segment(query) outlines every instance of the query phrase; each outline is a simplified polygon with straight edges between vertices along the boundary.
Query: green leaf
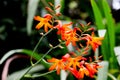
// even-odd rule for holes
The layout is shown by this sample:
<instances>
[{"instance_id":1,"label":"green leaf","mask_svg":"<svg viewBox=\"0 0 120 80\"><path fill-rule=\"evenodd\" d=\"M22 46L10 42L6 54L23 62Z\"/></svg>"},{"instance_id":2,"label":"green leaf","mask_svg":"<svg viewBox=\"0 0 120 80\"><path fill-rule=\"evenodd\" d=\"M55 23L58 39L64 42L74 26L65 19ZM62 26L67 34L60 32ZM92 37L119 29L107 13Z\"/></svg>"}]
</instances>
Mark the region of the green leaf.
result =
<instances>
[{"instance_id":1,"label":"green leaf","mask_svg":"<svg viewBox=\"0 0 120 80\"><path fill-rule=\"evenodd\" d=\"M103 23L103 18L99 8L95 1L96 0L91 0L91 3L94 15L96 25L98 30L105 29L106 28L104 24ZM104 60L108 60L109 56L107 55L106 55L109 51L108 45L108 41L107 32L106 34L103 41L102 40L102 44L101 49Z\"/></svg>"},{"instance_id":2,"label":"green leaf","mask_svg":"<svg viewBox=\"0 0 120 80\"><path fill-rule=\"evenodd\" d=\"M109 67L113 68L116 68L117 66L117 61L114 53L115 39L115 26L112 15L110 7L108 4L108 3L106 0L102 0L102 4L105 16L107 23L106 22L108 33L109 47L109 52L110 58L109 59L111 66ZM106 52L106 54L107 54L107 53Z\"/></svg>"},{"instance_id":3,"label":"green leaf","mask_svg":"<svg viewBox=\"0 0 120 80\"><path fill-rule=\"evenodd\" d=\"M27 14L28 12L27 16L28 14L27 19L27 31L28 35L30 35L32 31L32 28L33 18L35 14L39 1L40 0L28 0L28 9Z\"/></svg>"},{"instance_id":4,"label":"green leaf","mask_svg":"<svg viewBox=\"0 0 120 80\"><path fill-rule=\"evenodd\" d=\"M29 68L26 68L15 72L11 74L7 77L7 80L20 80L23 75L25 74L28 69ZM28 75L32 76L30 74L40 71L46 68L42 65L37 65L35 66L30 70L26 76L30 76Z\"/></svg>"},{"instance_id":5,"label":"green leaf","mask_svg":"<svg viewBox=\"0 0 120 80\"><path fill-rule=\"evenodd\" d=\"M59 0L61 1L60 4L61 5L60 12L63 13L65 6L65 0Z\"/></svg>"},{"instance_id":6,"label":"green leaf","mask_svg":"<svg viewBox=\"0 0 120 80\"><path fill-rule=\"evenodd\" d=\"M27 54L25 55L31 56L32 52L31 50L23 49L14 49L16 50L11 50L6 53L5 54L2 58L1 57L0 64L1 64L7 59L14 54L19 54L17 53L23 54ZM41 57L42 56L45 54L40 54L34 53L32 57L36 59L37 60L39 60ZM51 58L51 57L47 55L46 58ZM44 61L43 60L43 62L44 62Z\"/></svg>"},{"instance_id":7,"label":"green leaf","mask_svg":"<svg viewBox=\"0 0 120 80\"><path fill-rule=\"evenodd\" d=\"M109 34L110 46L111 52L113 52L113 49L115 45L115 33L114 26L115 28L114 24L113 19L110 8L106 0L103 0L102 3L104 11L105 17L107 22L106 26L107 24L108 34Z\"/></svg>"},{"instance_id":8,"label":"green leaf","mask_svg":"<svg viewBox=\"0 0 120 80\"><path fill-rule=\"evenodd\" d=\"M120 73L117 78L117 80L120 80Z\"/></svg>"},{"instance_id":9,"label":"green leaf","mask_svg":"<svg viewBox=\"0 0 120 80\"><path fill-rule=\"evenodd\" d=\"M1 64L8 58L12 55L16 53L19 53L23 52L23 49L17 49L15 50L11 50L6 53L5 54L0 61L0 65Z\"/></svg>"},{"instance_id":10,"label":"green leaf","mask_svg":"<svg viewBox=\"0 0 120 80\"><path fill-rule=\"evenodd\" d=\"M115 28L115 32L116 34L120 34L120 30L119 32L120 28L120 22L118 23L116 23Z\"/></svg>"},{"instance_id":11,"label":"green leaf","mask_svg":"<svg viewBox=\"0 0 120 80\"><path fill-rule=\"evenodd\" d=\"M91 0L91 3L94 15L96 24L98 29L105 29L105 25L103 23L103 19L100 11L95 1L96 0Z\"/></svg>"}]
</instances>

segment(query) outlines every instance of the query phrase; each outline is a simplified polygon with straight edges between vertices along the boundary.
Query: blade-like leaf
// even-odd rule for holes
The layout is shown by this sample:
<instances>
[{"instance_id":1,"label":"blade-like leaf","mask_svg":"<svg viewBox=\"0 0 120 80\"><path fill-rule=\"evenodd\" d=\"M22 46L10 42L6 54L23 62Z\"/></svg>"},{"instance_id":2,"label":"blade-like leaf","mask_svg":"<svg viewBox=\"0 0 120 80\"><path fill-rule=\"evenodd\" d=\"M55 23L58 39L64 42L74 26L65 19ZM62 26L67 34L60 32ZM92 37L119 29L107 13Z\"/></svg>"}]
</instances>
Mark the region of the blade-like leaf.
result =
<instances>
[{"instance_id":1,"label":"blade-like leaf","mask_svg":"<svg viewBox=\"0 0 120 80\"><path fill-rule=\"evenodd\" d=\"M107 25L108 34L109 42L109 50L110 48L109 53L110 51L109 55L110 53L110 58L109 58L111 66L109 67L114 68L118 67L115 65L117 65L117 61L114 53L115 39L115 26L112 15L110 7L108 4L107 0L102 0L102 4L105 16L107 22L106 26Z\"/></svg>"},{"instance_id":2,"label":"blade-like leaf","mask_svg":"<svg viewBox=\"0 0 120 80\"><path fill-rule=\"evenodd\" d=\"M17 71L11 74L7 77L7 80L20 80L24 73L27 73L25 72L29 69L27 68L24 69L19 71ZM29 74L40 71L41 70L45 69L43 65L36 65L38 66L34 66L28 73Z\"/></svg>"},{"instance_id":3,"label":"blade-like leaf","mask_svg":"<svg viewBox=\"0 0 120 80\"><path fill-rule=\"evenodd\" d=\"M22 49L15 49L17 50L13 50L9 51L1 58L0 63L1 64L8 58L12 55L16 53L20 53L24 50Z\"/></svg>"},{"instance_id":4,"label":"blade-like leaf","mask_svg":"<svg viewBox=\"0 0 120 80\"><path fill-rule=\"evenodd\" d=\"M7 59L14 54L18 53L23 54L27 54L25 55L31 56L32 52L31 50L23 49L17 49L15 50L11 50L6 53L5 54L2 58L1 57L0 64L1 64ZM42 56L45 54L40 54L34 53L32 57L36 59L37 60L39 60L41 57ZM50 58L49 54L48 56L47 54L46 58ZM43 62L44 62L44 61L43 60Z\"/></svg>"},{"instance_id":5,"label":"blade-like leaf","mask_svg":"<svg viewBox=\"0 0 120 80\"><path fill-rule=\"evenodd\" d=\"M103 18L102 18L102 15L97 4L96 4L95 0L91 0L92 9L93 9L94 17L95 18L95 22L98 29L98 30L105 29L105 26L103 22ZM103 55L104 60L108 60L109 57L108 55L106 56L106 53L108 53L109 52L109 48L108 48L108 37L107 37L107 33L106 34L103 41L102 41L101 51L102 51L102 55ZM107 31L106 31L107 32Z\"/></svg>"},{"instance_id":6,"label":"blade-like leaf","mask_svg":"<svg viewBox=\"0 0 120 80\"><path fill-rule=\"evenodd\" d=\"M28 14L27 19L27 31L28 35L30 35L32 30L33 17L34 17L38 4L40 0L28 0L28 10L27 14L28 12L27 16Z\"/></svg>"},{"instance_id":7,"label":"blade-like leaf","mask_svg":"<svg viewBox=\"0 0 120 80\"><path fill-rule=\"evenodd\" d=\"M96 23L98 29L105 29L105 27L103 23L103 19L100 11L95 1L96 0L91 0L91 3L94 15L95 19L95 23Z\"/></svg>"}]
</instances>

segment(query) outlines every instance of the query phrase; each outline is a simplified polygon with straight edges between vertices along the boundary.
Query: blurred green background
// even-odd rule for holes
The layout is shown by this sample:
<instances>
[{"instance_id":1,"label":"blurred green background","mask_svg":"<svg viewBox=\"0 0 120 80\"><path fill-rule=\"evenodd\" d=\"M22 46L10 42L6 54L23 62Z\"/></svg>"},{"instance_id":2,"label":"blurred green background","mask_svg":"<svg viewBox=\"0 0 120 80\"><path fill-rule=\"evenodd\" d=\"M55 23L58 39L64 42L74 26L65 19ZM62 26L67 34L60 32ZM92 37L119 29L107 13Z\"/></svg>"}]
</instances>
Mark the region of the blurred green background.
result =
<instances>
[{"instance_id":1,"label":"blurred green background","mask_svg":"<svg viewBox=\"0 0 120 80\"><path fill-rule=\"evenodd\" d=\"M44 5L42 1L38 0L34 1L35 0L0 0L0 59L7 52L11 50L18 49L24 49L33 50L33 49L37 43L40 37L39 33L40 32L35 29L35 26L37 22L33 20L33 16L36 15L38 15L43 16L46 12L44 9ZM61 7L60 12L64 15L59 19L68 21L71 20L75 21L77 20L81 23L86 23L91 22L91 26L92 25L97 29L99 29L99 24L97 24L95 16L96 15L93 10L90 0L60 0ZM111 14L113 19L113 23L116 25L114 26L115 32L115 36L113 40L114 41L115 39L115 44L112 46L119 46L120 44L120 9L115 10L112 6L112 0L108 0L109 4L109 8L111 9L110 15ZM43 53L43 54L49 49L48 44L49 43L53 43L51 44L56 45L58 42L58 40L53 37L57 36L54 31L52 33L48 35L48 37L43 40L41 44L37 50L38 53ZM19 60L15 60L10 66L10 71L9 73L22 69L30 65L29 62L30 61L25 59L21 59ZM102 4L101 0L96 0L96 3L99 8L101 16L103 16L102 20L106 18L106 16L104 13ZM58 50L52 53L52 56L58 57L56 56L61 55L60 53L64 54L62 51ZM51 2L54 4L58 4L54 1L56 0L46 0L47 2ZM0 72L2 71L4 64L2 64L0 68L1 69ZM109 61L109 60L111 61L108 57L105 57L104 59ZM109 33L112 32L108 30L108 35L110 39L110 34ZM109 52L104 55L103 56L103 57L108 55L111 53ZM117 65L117 69L119 70L118 66L118 62ZM107 53L107 51L105 48L104 51L105 49ZM54 35L54 36L51 35L55 34ZM64 53L65 51L65 50L63 51ZM101 51L100 55L102 53ZM110 23L105 23L108 24ZM107 43L108 44L109 44L109 42ZM18 65L17 67L15 66ZM103 47L105 47L104 45ZM58 53L59 51L59 55ZM115 60L111 60L113 61ZM99 21L99 18L98 19ZM42 48L43 47L45 48Z\"/></svg>"}]
</instances>

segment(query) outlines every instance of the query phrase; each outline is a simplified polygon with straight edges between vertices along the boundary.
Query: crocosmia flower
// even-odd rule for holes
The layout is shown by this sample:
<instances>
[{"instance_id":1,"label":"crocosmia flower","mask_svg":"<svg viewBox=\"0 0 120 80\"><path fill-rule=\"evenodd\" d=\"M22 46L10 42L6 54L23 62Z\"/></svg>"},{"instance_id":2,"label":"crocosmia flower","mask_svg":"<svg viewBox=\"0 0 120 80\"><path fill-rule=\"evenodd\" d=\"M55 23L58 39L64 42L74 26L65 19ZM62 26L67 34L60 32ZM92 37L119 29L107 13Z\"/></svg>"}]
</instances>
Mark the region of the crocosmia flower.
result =
<instances>
[{"instance_id":1,"label":"crocosmia flower","mask_svg":"<svg viewBox=\"0 0 120 80\"><path fill-rule=\"evenodd\" d=\"M48 60L48 62L53 63L49 69L50 71L56 69L57 70L57 74L60 74L60 70L63 69L64 69L65 65L64 64L64 60L61 59L61 60L55 58L51 58L53 59Z\"/></svg>"},{"instance_id":2,"label":"crocosmia flower","mask_svg":"<svg viewBox=\"0 0 120 80\"><path fill-rule=\"evenodd\" d=\"M78 61L82 60L82 56L78 56L74 58L68 58L68 63L67 63L65 68L67 69L71 67L74 67L72 68L77 69L77 67L80 67L80 62Z\"/></svg>"},{"instance_id":3,"label":"crocosmia flower","mask_svg":"<svg viewBox=\"0 0 120 80\"><path fill-rule=\"evenodd\" d=\"M78 69L80 70L73 69L75 68L70 68L69 70L76 78L80 79L84 78L84 75L89 76L89 72L85 67L81 67L81 68Z\"/></svg>"},{"instance_id":4,"label":"crocosmia flower","mask_svg":"<svg viewBox=\"0 0 120 80\"><path fill-rule=\"evenodd\" d=\"M92 79L97 72L97 69L101 67L96 63L93 64L91 63L84 62L84 64L80 65L81 66L77 69L73 68L69 68L69 70L75 77L79 79L83 79L85 75L91 77Z\"/></svg>"},{"instance_id":5,"label":"crocosmia flower","mask_svg":"<svg viewBox=\"0 0 120 80\"><path fill-rule=\"evenodd\" d=\"M63 35L66 42L66 46L67 45L71 42L73 46L76 46L76 42L80 40L79 39L76 32L76 28L74 28L74 29L64 33Z\"/></svg>"},{"instance_id":6,"label":"crocosmia flower","mask_svg":"<svg viewBox=\"0 0 120 80\"><path fill-rule=\"evenodd\" d=\"M66 46L71 42L73 46L76 46L76 41L80 40L79 39L77 36L76 29L77 31L77 28L71 29L70 27L72 24L72 22L71 22L67 24L62 25L61 21L57 21L58 23L58 25L54 27L56 27L58 29L57 34L60 35L61 35L62 40L66 41Z\"/></svg>"},{"instance_id":7,"label":"crocosmia flower","mask_svg":"<svg viewBox=\"0 0 120 80\"><path fill-rule=\"evenodd\" d=\"M92 79L97 72L97 69L101 67L102 66L97 65L99 64L93 63L94 64L90 63L85 63L85 65L88 71L89 71L89 75Z\"/></svg>"},{"instance_id":8,"label":"crocosmia flower","mask_svg":"<svg viewBox=\"0 0 120 80\"><path fill-rule=\"evenodd\" d=\"M61 21L58 21L58 25L55 27L58 29L57 34L62 36L62 39L64 39L64 33L68 32L72 29L70 27L72 24L72 22L68 23L69 24L64 24L62 25Z\"/></svg>"},{"instance_id":9,"label":"crocosmia flower","mask_svg":"<svg viewBox=\"0 0 120 80\"><path fill-rule=\"evenodd\" d=\"M46 14L43 18L39 16L35 16L34 19L40 22L36 25L36 29L39 29L44 26L45 33L46 32L48 32L48 28L53 28L52 23L52 19L51 21L52 17L50 14Z\"/></svg>"},{"instance_id":10,"label":"crocosmia flower","mask_svg":"<svg viewBox=\"0 0 120 80\"><path fill-rule=\"evenodd\" d=\"M103 43L101 42L103 39L103 37L94 37L94 33L92 33L92 36L88 36L87 39L87 45L91 44L89 45L91 45L93 50L96 51L96 49Z\"/></svg>"}]
</instances>

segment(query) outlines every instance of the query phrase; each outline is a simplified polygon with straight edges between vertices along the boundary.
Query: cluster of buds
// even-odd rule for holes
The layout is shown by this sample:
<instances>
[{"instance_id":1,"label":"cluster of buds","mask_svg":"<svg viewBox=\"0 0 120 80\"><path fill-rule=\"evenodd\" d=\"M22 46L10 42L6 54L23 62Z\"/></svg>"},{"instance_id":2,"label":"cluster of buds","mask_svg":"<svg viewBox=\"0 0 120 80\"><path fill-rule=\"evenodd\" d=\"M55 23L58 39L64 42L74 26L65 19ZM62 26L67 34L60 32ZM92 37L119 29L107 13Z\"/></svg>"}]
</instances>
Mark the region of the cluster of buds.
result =
<instances>
[{"instance_id":1,"label":"cluster of buds","mask_svg":"<svg viewBox=\"0 0 120 80\"><path fill-rule=\"evenodd\" d=\"M84 50L82 53L86 53L86 51L91 46L93 51L95 52L98 47L102 44L103 37L96 37L94 34L94 28L89 27L90 23L89 23L85 26L82 24L80 24L81 28L79 27L75 27L71 28L69 27L73 25L73 22L68 23L66 24L62 24L62 21L60 20L55 19L54 16L56 15L47 14L43 17L37 16L34 17L34 19L40 22L36 25L36 29L41 29L39 28L44 27L45 32L48 32L49 29L57 29L57 33L55 33L61 36L61 40L63 40L64 41L66 46L68 46L71 42L73 46L77 48L75 49L81 52L81 49L79 48L84 48L85 52ZM75 77L79 79L84 78L84 75L91 77L92 77L97 73L97 69L100 67L97 63L93 62L87 62L87 59L84 57L76 54L76 55L71 57L70 55L66 53L67 54L63 56L62 59L58 59L54 58L48 60L48 62L53 63L49 69L49 70L53 70L55 69L57 70L57 74L61 74L60 73L61 68L63 70L67 70L71 72ZM46 6L46 10L51 11L49 12L54 12L51 8L47 7ZM87 46L83 46L83 43L82 45L81 41L85 41L85 45ZM54 8L57 9L61 6L57 6L57 7ZM89 34L86 32L91 31L91 33ZM50 3L49 2L50 6L54 6ZM54 23L57 23L55 26ZM88 28L86 30L86 27L88 27Z\"/></svg>"}]
</instances>

